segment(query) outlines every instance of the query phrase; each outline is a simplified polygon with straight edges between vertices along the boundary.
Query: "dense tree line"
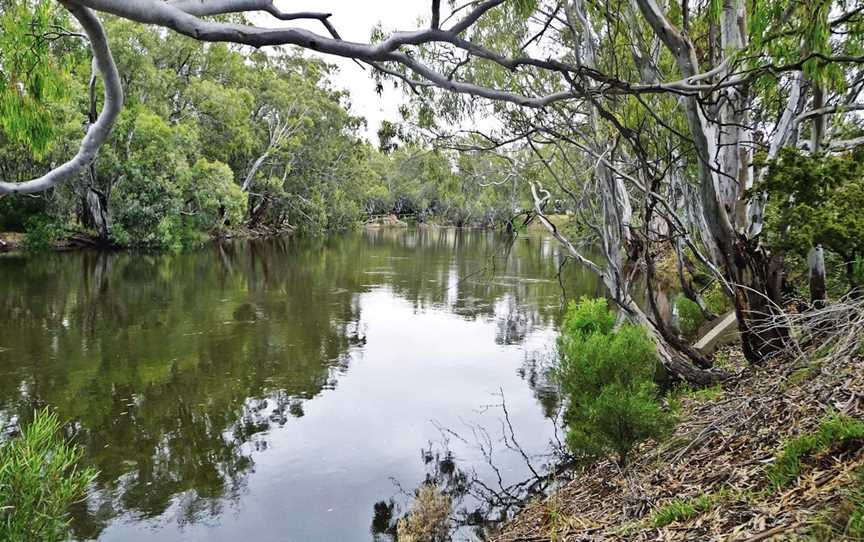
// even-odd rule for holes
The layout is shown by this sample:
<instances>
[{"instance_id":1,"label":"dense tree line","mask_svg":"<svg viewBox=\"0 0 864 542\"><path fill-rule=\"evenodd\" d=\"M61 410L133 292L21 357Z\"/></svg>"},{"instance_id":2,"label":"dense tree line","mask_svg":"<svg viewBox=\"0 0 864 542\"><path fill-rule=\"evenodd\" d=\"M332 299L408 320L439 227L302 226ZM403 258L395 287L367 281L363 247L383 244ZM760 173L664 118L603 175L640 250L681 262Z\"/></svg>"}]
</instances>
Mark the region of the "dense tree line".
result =
<instances>
[{"instance_id":1,"label":"dense tree line","mask_svg":"<svg viewBox=\"0 0 864 542\"><path fill-rule=\"evenodd\" d=\"M97 160L69 182L37 195L14 195L0 200L0 228L31 232L34 238L56 237L75 230L105 244L162 246L195 243L209 236L241 232L278 232L292 229L319 232L349 229L374 216L393 214L406 219L465 225L502 225L517 207L529 204L523 186L512 182L504 192L494 185L506 165L487 158L438 151L416 143L391 143L379 150L361 136L366 121L350 114L350 96L333 86L334 67L291 50L259 51L228 44L207 44L110 16L104 21L126 104ZM4 35L0 50L6 66L26 49L32 57L21 61L20 71L34 63L40 70L27 76L12 69L3 70L4 121L0 131L0 170L5 180L25 180L61 162L77 144L84 128L95 121L102 84L92 72L87 40L73 31L75 24L55 2L7 2L3 9L4 25L20 33ZM20 93L15 84L26 82L33 87Z\"/></svg>"}]
</instances>

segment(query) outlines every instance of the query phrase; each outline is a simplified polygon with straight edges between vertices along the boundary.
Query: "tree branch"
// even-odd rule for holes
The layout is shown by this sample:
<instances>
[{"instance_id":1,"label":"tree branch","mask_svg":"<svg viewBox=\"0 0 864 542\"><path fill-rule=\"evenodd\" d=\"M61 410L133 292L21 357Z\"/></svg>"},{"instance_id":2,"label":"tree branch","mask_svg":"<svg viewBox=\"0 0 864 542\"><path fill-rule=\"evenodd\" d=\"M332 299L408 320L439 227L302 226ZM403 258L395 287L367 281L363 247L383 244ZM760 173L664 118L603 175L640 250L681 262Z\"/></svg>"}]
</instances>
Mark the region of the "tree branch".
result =
<instances>
[{"instance_id":1,"label":"tree branch","mask_svg":"<svg viewBox=\"0 0 864 542\"><path fill-rule=\"evenodd\" d=\"M77 153L72 159L53 169L42 177L21 183L0 182L0 194L15 193L32 193L46 190L51 187L76 175L94 160L98 150L108 137L115 122L121 111L124 99L119 74L110 51L104 30L100 22L89 9L71 2L62 3L80 23L90 42L95 64L104 82L104 106L96 121L90 125Z\"/></svg>"}]
</instances>

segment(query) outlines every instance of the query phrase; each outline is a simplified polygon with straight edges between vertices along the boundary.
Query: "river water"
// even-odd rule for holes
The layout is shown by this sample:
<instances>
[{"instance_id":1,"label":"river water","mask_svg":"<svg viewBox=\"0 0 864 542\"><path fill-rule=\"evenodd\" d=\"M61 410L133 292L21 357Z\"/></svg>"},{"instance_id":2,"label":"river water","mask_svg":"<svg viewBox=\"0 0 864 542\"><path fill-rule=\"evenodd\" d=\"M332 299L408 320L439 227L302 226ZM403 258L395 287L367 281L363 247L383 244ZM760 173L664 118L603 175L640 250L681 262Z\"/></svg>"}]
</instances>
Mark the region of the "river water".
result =
<instances>
[{"instance_id":1,"label":"river water","mask_svg":"<svg viewBox=\"0 0 864 542\"><path fill-rule=\"evenodd\" d=\"M460 468L494 487L498 474L489 466L482 443L494 450L493 462L507 484L529 474L521 455L507 448L503 439L502 394L518 441L529 454L544 454L552 437L557 398L542 375L561 315L562 289L556 276L562 255L554 240L533 233L512 242L497 233L443 229L379 229L319 240L298 238L221 244L178 254L98 253L84 252L0 259L0 429L27 421L34 409L49 405L76 428L75 440L86 448L85 462L101 471L89 498L75 509L74 528L76 539L118 542L152 541L361 542L390 539L381 532L405 510L406 496L429 475L433 458L452 457ZM571 265L562 278L567 298L602 293L594 278ZM458 537L471 539L471 529L461 529Z\"/></svg>"}]
</instances>

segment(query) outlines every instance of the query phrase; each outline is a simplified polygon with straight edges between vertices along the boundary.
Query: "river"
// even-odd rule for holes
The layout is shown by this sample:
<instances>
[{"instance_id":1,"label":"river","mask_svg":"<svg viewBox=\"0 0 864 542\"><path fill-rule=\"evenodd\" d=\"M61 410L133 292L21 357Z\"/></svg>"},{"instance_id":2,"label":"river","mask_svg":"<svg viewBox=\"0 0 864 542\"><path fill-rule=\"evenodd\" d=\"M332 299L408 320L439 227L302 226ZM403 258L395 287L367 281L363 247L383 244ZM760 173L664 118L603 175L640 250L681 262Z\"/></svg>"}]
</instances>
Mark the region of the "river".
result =
<instances>
[{"instance_id":1,"label":"river","mask_svg":"<svg viewBox=\"0 0 864 542\"><path fill-rule=\"evenodd\" d=\"M101 471L87 501L76 507L73 526L76 539L112 542L160 541L353 542L389 539L382 528L405 510L406 495L429 475L433 458L452 457L458 466L494 486L497 476L478 445L486 434L504 482L527 477L527 465L502 439L502 395L520 444L531 454L544 454L553 435L556 399L543 375L562 313L562 289L556 276L563 255L553 239L535 233L513 241L492 232L429 228L370 230L322 239L293 238L216 244L176 254L80 252L0 258L0 428L28 420L34 409L49 405L74 425L76 441L86 448L85 462ZM567 298L602 293L594 277L570 265L562 278ZM472 539L471 530L462 529L458 537Z\"/></svg>"}]
</instances>

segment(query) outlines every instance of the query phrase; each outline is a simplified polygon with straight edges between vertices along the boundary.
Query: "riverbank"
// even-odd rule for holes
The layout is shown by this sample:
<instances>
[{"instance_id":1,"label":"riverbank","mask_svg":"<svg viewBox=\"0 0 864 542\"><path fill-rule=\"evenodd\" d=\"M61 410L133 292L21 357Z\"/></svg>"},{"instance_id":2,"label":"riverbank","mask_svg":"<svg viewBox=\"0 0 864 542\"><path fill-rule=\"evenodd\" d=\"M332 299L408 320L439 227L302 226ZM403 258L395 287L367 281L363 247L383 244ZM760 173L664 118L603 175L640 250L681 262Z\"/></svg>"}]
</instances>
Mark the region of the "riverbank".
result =
<instances>
[{"instance_id":1,"label":"riverbank","mask_svg":"<svg viewBox=\"0 0 864 542\"><path fill-rule=\"evenodd\" d=\"M134 247L119 245L105 245L95 236L83 230L81 231L71 231L57 239L47 240L39 240L40 250L63 251L92 248L119 250L129 249ZM263 239L281 237L295 233L296 229L288 228L277 229L267 228L241 228L216 235L202 242L215 241ZM27 234L19 232L0 232L0 253L21 253L27 249ZM386 215L379 217L375 217L362 224L358 224L359 228L375 229L390 228L404 228L413 226L393 215ZM452 228L467 230L481 230L494 228L479 226L458 226L451 224L430 221L415 224L416 227L429 227ZM564 215L550 215L550 220L560 227L569 223L570 216ZM529 225L529 230L541 232L546 230L538 220Z\"/></svg>"},{"instance_id":2,"label":"riverbank","mask_svg":"<svg viewBox=\"0 0 864 542\"><path fill-rule=\"evenodd\" d=\"M492 540L496 542L519 542L612 540L730 540L755 542L761 540L850 540L849 524L864 532L864 372L864 355L859 352L857 358L813 363L774 360L754 369L737 362L737 375L720 387L681 394L672 400L680 411L682 420L671 437L661 443L645 443L634 460L623 475L612 461L602 461L577 470L553 495L530 504ZM721 357L737 359L727 351Z\"/></svg>"},{"instance_id":3,"label":"riverbank","mask_svg":"<svg viewBox=\"0 0 864 542\"><path fill-rule=\"evenodd\" d=\"M55 239L47 240L39 240L39 245L36 251L45 250L59 252L83 249L118 250L128 250L142 247L113 244L106 244L97 237L85 231L71 231ZM287 228L278 229L272 228L262 228L254 229L243 228L206 237L201 241L201 245L211 242L264 239L283 237L295 233L295 229ZM0 254L8 253L17 254L27 251L27 234L19 232L0 232Z\"/></svg>"}]
</instances>

